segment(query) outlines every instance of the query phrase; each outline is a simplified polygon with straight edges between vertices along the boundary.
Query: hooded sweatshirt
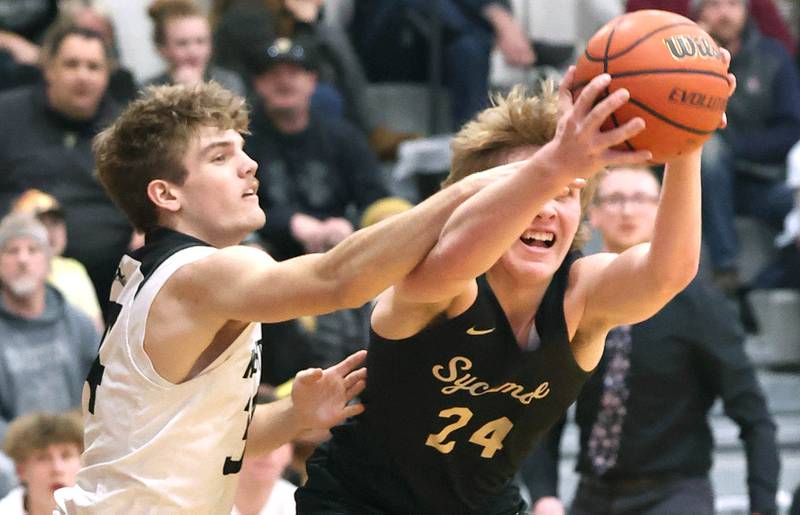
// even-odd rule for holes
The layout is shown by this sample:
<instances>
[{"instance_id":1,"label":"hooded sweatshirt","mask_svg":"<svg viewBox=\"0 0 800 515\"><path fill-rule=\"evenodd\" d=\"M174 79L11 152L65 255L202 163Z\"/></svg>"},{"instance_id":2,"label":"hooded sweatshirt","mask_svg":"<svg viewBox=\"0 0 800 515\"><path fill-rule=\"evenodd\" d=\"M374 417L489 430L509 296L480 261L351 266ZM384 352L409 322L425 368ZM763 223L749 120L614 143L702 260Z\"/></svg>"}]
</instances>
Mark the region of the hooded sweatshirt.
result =
<instances>
[{"instance_id":1,"label":"hooded sweatshirt","mask_svg":"<svg viewBox=\"0 0 800 515\"><path fill-rule=\"evenodd\" d=\"M45 308L42 314L35 318L25 318L10 312L0 299L0 442L4 439L8 424L16 417L34 411L65 411L80 407L82 386L92 362L98 352L99 336L92 321L88 317L66 303L63 295L48 284L46 292Z\"/></svg>"}]
</instances>

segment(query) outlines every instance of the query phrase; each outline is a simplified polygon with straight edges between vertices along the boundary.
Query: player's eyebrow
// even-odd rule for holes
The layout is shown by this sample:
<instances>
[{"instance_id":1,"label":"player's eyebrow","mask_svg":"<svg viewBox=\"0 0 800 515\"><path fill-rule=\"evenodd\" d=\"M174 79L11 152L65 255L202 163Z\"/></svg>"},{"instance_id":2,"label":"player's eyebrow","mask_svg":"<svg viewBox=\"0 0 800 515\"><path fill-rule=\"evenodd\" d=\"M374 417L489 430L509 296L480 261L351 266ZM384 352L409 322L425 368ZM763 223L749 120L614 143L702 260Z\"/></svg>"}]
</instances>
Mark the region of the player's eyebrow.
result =
<instances>
[{"instance_id":1,"label":"player's eyebrow","mask_svg":"<svg viewBox=\"0 0 800 515\"><path fill-rule=\"evenodd\" d=\"M211 153L216 150L221 148L225 149L228 147L232 147L243 143L241 136L236 140L228 138L213 141L202 148L200 152L200 158L203 159L207 157Z\"/></svg>"}]
</instances>

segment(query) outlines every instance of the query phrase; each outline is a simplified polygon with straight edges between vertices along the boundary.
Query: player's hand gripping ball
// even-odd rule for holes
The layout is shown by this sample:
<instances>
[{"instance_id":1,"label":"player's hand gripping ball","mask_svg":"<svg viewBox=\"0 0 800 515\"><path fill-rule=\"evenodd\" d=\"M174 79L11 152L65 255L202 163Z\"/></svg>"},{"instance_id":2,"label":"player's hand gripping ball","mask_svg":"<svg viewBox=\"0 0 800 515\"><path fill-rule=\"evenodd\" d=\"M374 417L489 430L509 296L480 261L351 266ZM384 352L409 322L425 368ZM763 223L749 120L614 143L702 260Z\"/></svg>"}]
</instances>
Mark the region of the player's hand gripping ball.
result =
<instances>
[{"instance_id":1,"label":"player's hand gripping ball","mask_svg":"<svg viewBox=\"0 0 800 515\"><path fill-rule=\"evenodd\" d=\"M653 163L662 163L702 145L721 124L731 89L727 74L727 61L712 38L695 23L687 18L673 13L655 10L643 10L626 14L613 19L598 31L589 41L585 53L578 59L573 88L574 98L593 77L607 72L613 77L606 94L625 87L630 93L630 100L613 114L603 125L603 129L611 129L636 116L643 118L647 128L621 145L620 149L646 149L651 151Z\"/></svg>"}]
</instances>

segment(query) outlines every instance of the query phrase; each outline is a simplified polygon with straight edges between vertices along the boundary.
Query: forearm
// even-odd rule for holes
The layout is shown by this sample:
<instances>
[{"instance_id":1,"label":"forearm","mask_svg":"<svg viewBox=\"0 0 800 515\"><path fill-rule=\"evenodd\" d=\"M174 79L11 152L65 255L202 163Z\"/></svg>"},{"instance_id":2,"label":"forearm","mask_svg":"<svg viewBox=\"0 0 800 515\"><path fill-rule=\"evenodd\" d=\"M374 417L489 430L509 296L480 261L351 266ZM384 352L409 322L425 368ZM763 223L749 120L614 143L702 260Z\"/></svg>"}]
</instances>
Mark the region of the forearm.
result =
<instances>
[{"instance_id":1,"label":"forearm","mask_svg":"<svg viewBox=\"0 0 800 515\"><path fill-rule=\"evenodd\" d=\"M477 183L465 181L444 189L410 210L355 233L325 254L324 259L319 260L317 273L321 277L329 277L337 283L345 305L352 306L362 305L393 284L397 283L417 266L435 244L445 222L457 207L481 188Z\"/></svg>"},{"instance_id":2,"label":"forearm","mask_svg":"<svg viewBox=\"0 0 800 515\"><path fill-rule=\"evenodd\" d=\"M657 288L662 284L671 289L675 283L684 283L680 289L690 282L696 273L699 262L701 239L701 218L700 149L667 165L664 178L660 202L652 239L645 263L646 269L643 278L649 277L658 282L652 286Z\"/></svg>"},{"instance_id":3,"label":"forearm","mask_svg":"<svg viewBox=\"0 0 800 515\"><path fill-rule=\"evenodd\" d=\"M306 429L296 415L289 397L270 403L257 405L249 428L246 449L246 456L255 456L265 454L297 438L300 433Z\"/></svg>"},{"instance_id":4,"label":"forearm","mask_svg":"<svg viewBox=\"0 0 800 515\"><path fill-rule=\"evenodd\" d=\"M459 206L445 225L435 248L426 260L425 267L416 279L437 277L444 281L457 282L474 278L488 270L520 236L548 201L563 193L574 178L547 164L556 162L544 147L534 158L524 163L520 169L506 178L491 185ZM572 236L561 234L557 236L565 238Z\"/></svg>"}]
</instances>

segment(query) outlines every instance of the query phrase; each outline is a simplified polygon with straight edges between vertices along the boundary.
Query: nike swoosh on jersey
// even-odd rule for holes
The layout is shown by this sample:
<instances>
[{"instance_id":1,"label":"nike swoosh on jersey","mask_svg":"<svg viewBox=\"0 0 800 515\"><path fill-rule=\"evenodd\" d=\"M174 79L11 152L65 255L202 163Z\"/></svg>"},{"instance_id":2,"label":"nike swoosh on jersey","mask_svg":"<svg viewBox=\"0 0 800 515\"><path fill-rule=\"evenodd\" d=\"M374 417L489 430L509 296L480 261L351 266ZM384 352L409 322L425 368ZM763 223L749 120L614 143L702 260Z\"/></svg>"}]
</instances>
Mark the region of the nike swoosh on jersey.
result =
<instances>
[{"instance_id":1,"label":"nike swoosh on jersey","mask_svg":"<svg viewBox=\"0 0 800 515\"><path fill-rule=\"evenodd\" d=\"M475 336L484 335L494 332L496 328L494 327L487 329L478 329L474 326L473 326L466 330L466 334Z\"/></svg>"}]
</instances>

